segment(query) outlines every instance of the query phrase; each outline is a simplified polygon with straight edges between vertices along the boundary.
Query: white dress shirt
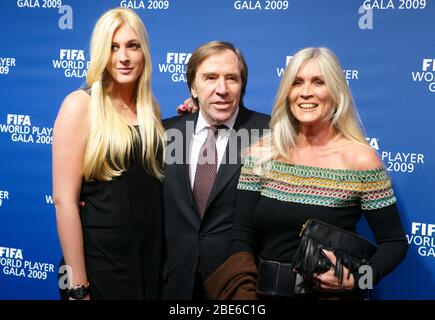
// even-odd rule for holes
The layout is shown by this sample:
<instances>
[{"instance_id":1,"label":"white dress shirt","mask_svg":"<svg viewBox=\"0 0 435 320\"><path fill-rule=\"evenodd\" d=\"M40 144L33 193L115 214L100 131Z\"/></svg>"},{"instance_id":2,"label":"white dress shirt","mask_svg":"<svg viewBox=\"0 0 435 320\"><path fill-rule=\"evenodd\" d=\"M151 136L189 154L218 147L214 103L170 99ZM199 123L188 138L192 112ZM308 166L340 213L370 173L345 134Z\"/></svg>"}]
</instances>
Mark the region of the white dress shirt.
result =
<instances>
[{"instance_id":1,"label":"white dress shirt","mask_svg":"<svg viewBox=\"0 0 435 320\"><path fill-rule=\"evenodd\" d=\"M199 153L202 145L203 145L207 137L208 131L207 127L211 127L203 116L201 109L199 112L198 118L193 136L191 140L190 149L190 164L189 168L191 188L193 189ZM218 159L217 170L218 171L224 155L229 138L229 136L236 120L240 108L237 108L233 115L225 122L222 124L227 126L229 130L219 129L218 131L218 135L216 139L217 159Z\"/></svg>"}]
</instances>

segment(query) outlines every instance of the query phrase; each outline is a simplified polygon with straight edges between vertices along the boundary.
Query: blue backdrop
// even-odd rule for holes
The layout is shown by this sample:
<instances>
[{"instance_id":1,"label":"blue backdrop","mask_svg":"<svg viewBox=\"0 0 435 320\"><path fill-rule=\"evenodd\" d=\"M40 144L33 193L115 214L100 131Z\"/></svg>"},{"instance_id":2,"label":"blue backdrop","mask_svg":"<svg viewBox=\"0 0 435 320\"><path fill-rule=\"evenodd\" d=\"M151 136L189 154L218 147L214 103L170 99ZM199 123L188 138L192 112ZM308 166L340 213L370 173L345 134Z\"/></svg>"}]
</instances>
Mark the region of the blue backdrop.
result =
<instances>
[{"instance_id":1,"label":"blue backdrop","mask_svg":"<svg viewBox=\"0 0 435 320\"><path fill-rule=\"evenodd\" d=\"M391 174L410 248L406 260L376 288L376 297L382 299L435 299L435 221L431 195L435 178L433 139L435 135L434 117L435 85L435 3L429 0L327 0L262 0L258 1L208 0L80 1L76 0L5 0L0 3L0 29L2 33L0 48L0 219L0 299L57 299L57 266L61 253L56 231L55 214L52 202L51 163L52 128L59 107L64 97L84 83L89 56L89 40L94 23L105 10L118 6L131 7L141 15L149 31L153 68L153 88L164 117L173 116L176 108L188 95L185 77L187 55L202 43L212 40L232 41L243 51L249 66L249 78L245 104L255 110L270 113L281 74L290 56L304 46L327 46L337 53L341 61L367 132L369 142L378 152ZM362 232L367 233L367 227L363 221L360 225Z\"/></svg>"}]
</instances>

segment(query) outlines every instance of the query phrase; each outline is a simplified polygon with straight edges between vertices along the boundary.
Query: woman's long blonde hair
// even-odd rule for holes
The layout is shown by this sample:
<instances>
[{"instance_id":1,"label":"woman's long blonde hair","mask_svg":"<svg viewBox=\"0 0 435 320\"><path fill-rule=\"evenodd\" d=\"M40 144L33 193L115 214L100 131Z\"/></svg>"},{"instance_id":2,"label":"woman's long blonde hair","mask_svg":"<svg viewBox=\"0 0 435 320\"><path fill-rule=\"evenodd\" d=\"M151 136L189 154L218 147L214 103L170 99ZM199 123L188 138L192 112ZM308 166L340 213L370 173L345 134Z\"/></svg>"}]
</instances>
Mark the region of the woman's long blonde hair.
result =
<instances>
[{"instance_id":1,"label":"woman's long blonde hair","mask_svg":"<svg viewBox=\"0 0 435 320\"><path fill-rule=\"evenodd\" d=\"M333 107L330 115L331 125L346 138L360 143L367 144L361 122L353 101L348 84L344 76L340 62L334 53L327 48L322 47L318 48L306 48L299 51L291 58L283 74L275 101L270 122L271 133L263 138L255 145L251 148L252 154L258 155L259 159L258 165L262 166L267 162L273 159L282 158L291 161L289 155L291 151L295 146L296 140L298 133L298 123L292 114L290 109L289 94L296 76L301 66L309 60L314 60L318 62L324 76L326 85L333 102Z\"/></svg>"},{"instance_id":2,"label":"woman's long blonde hair","mask_svg":"<svg viewBox=\"0 0 435 320\"><path fill-rule=\"evenodd\" d=\"M84 157L84 177L86 181L94 179L106 181L122 174L127 168L128 159L132 156L135 141L140 137L141 141L141 157L144 165L152 175L160 179L163 177L162 168L163 164L165 139L159 107L151 91L151 78L152 68L148 42L148 37L146 29L141 19L134 11L124 8L117 8L108 11L101 16L94 27L90 45L90 64L87 76L87 84L91 89L90 112L90 129ZM136 104L139 132L130 126L126 122L115 108L107 88L107 73L106 69L110 57L113 34L123 24L130 26L135 32L139 39L144 56L144 68L138 80L134 100Z\"/></svg>"}]
</instances>

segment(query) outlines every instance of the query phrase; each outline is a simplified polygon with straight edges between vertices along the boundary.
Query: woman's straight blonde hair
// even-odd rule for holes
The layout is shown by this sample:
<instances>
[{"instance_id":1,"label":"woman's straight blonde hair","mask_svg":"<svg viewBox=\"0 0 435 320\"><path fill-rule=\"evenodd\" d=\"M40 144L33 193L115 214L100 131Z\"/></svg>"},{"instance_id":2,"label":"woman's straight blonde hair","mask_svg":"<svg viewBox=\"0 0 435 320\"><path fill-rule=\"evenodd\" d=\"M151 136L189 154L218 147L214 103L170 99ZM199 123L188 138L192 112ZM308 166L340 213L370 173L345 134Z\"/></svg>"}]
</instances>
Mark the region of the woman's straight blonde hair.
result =
<instances>
[{"instance_id":1,"label":"woman's straight blonde hair","mask_svg":"<svg viewBox=\"0 0 435 320\"><path fill-rule=\"evenodd\" d=\"M296 140L298 133L298 123L292 114L290 109L289 94L299 69L309 60L314 60L318 62L324 76L326 85L333 102L333 107L329 116L332 126L345 137L349 139L360 143L367 144L361 122L353 101L348 84L344 76L341 65L337 57L330 49L322 47L318 48L311 47L300 50L291 58L283 74L273 108L270 124L271 133L260 140L251 150L253 154L258 155L259 159L258 165L262 166L267 162L274 159L281 158L291 161L289 157L290 152L295 146Z\"/></svg>"},{"instance_id":2,"label":"woman's straight blonde hair","mask_svg":"<svg viewBox=\"0 0 435 320\"><path fill-rule=\"evenodd\" d=\"M94 27L90 45L90 64L86 81L91 90L90 111L90 130L84 157L84 177L86 181L94 179L106 181L122 174L127 168L127 161L133 154L134 143L140 138L141 142L141 157L145 168L154 176L159 179L163 178L162 168L164 157L165 134L161 121L160 111L151 89L151 78L152 68L147 31L140 17L132 10L125 8L116 8L108 11L101 16ZM136 105L139 132L127 124L114 106L107 87L108 75L106 69L110 58L113 35L118 28L125 24L132 28L138 37L144 57L144 68L137 82L136 90L133 98Z\"/></svg>"}]
</instances>

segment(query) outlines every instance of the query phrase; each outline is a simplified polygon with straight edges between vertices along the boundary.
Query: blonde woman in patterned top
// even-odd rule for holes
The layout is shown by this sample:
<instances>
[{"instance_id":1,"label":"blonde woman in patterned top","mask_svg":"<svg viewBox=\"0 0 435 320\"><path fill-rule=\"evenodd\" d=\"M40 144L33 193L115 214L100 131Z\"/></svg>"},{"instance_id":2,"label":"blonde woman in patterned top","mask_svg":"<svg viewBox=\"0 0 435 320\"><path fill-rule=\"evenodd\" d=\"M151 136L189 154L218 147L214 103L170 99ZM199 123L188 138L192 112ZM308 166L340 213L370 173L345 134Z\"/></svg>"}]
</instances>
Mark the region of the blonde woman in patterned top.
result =
<instances>
[{"instance_id":1,"label":"blonde woman in patterned top","mask_svg":"<svg viewBox=\"0 0 435 320\"><path fill-rule=\"evenodd\" d=\"M359 273L344 266L342 281L333 273L337 259L333 251L323 252L333 265L328 272L313 275L315 282L304 281L290 267L300 241L299 233L303 224L309 219L317 219L352 232L356 232L356 225L361 216L365 217L375 237L378 249L370 261L371 271L368 288L393 270L405 257L407 250L407 242L396 206L396 201L388 174L377 154L367 143L341 66L335 54L326 48L306 48L296 53L287 66L282 78L270 121L271 133L250 148L240 175L236 215L233 240L233 255L208 279L206 286L211 297L219 299L234 299L279 298L283 299L360 298ZM267 262L258 271L259 261ZM261 282L261 296L257 288Z\"/></svg>"}]
</instances>

